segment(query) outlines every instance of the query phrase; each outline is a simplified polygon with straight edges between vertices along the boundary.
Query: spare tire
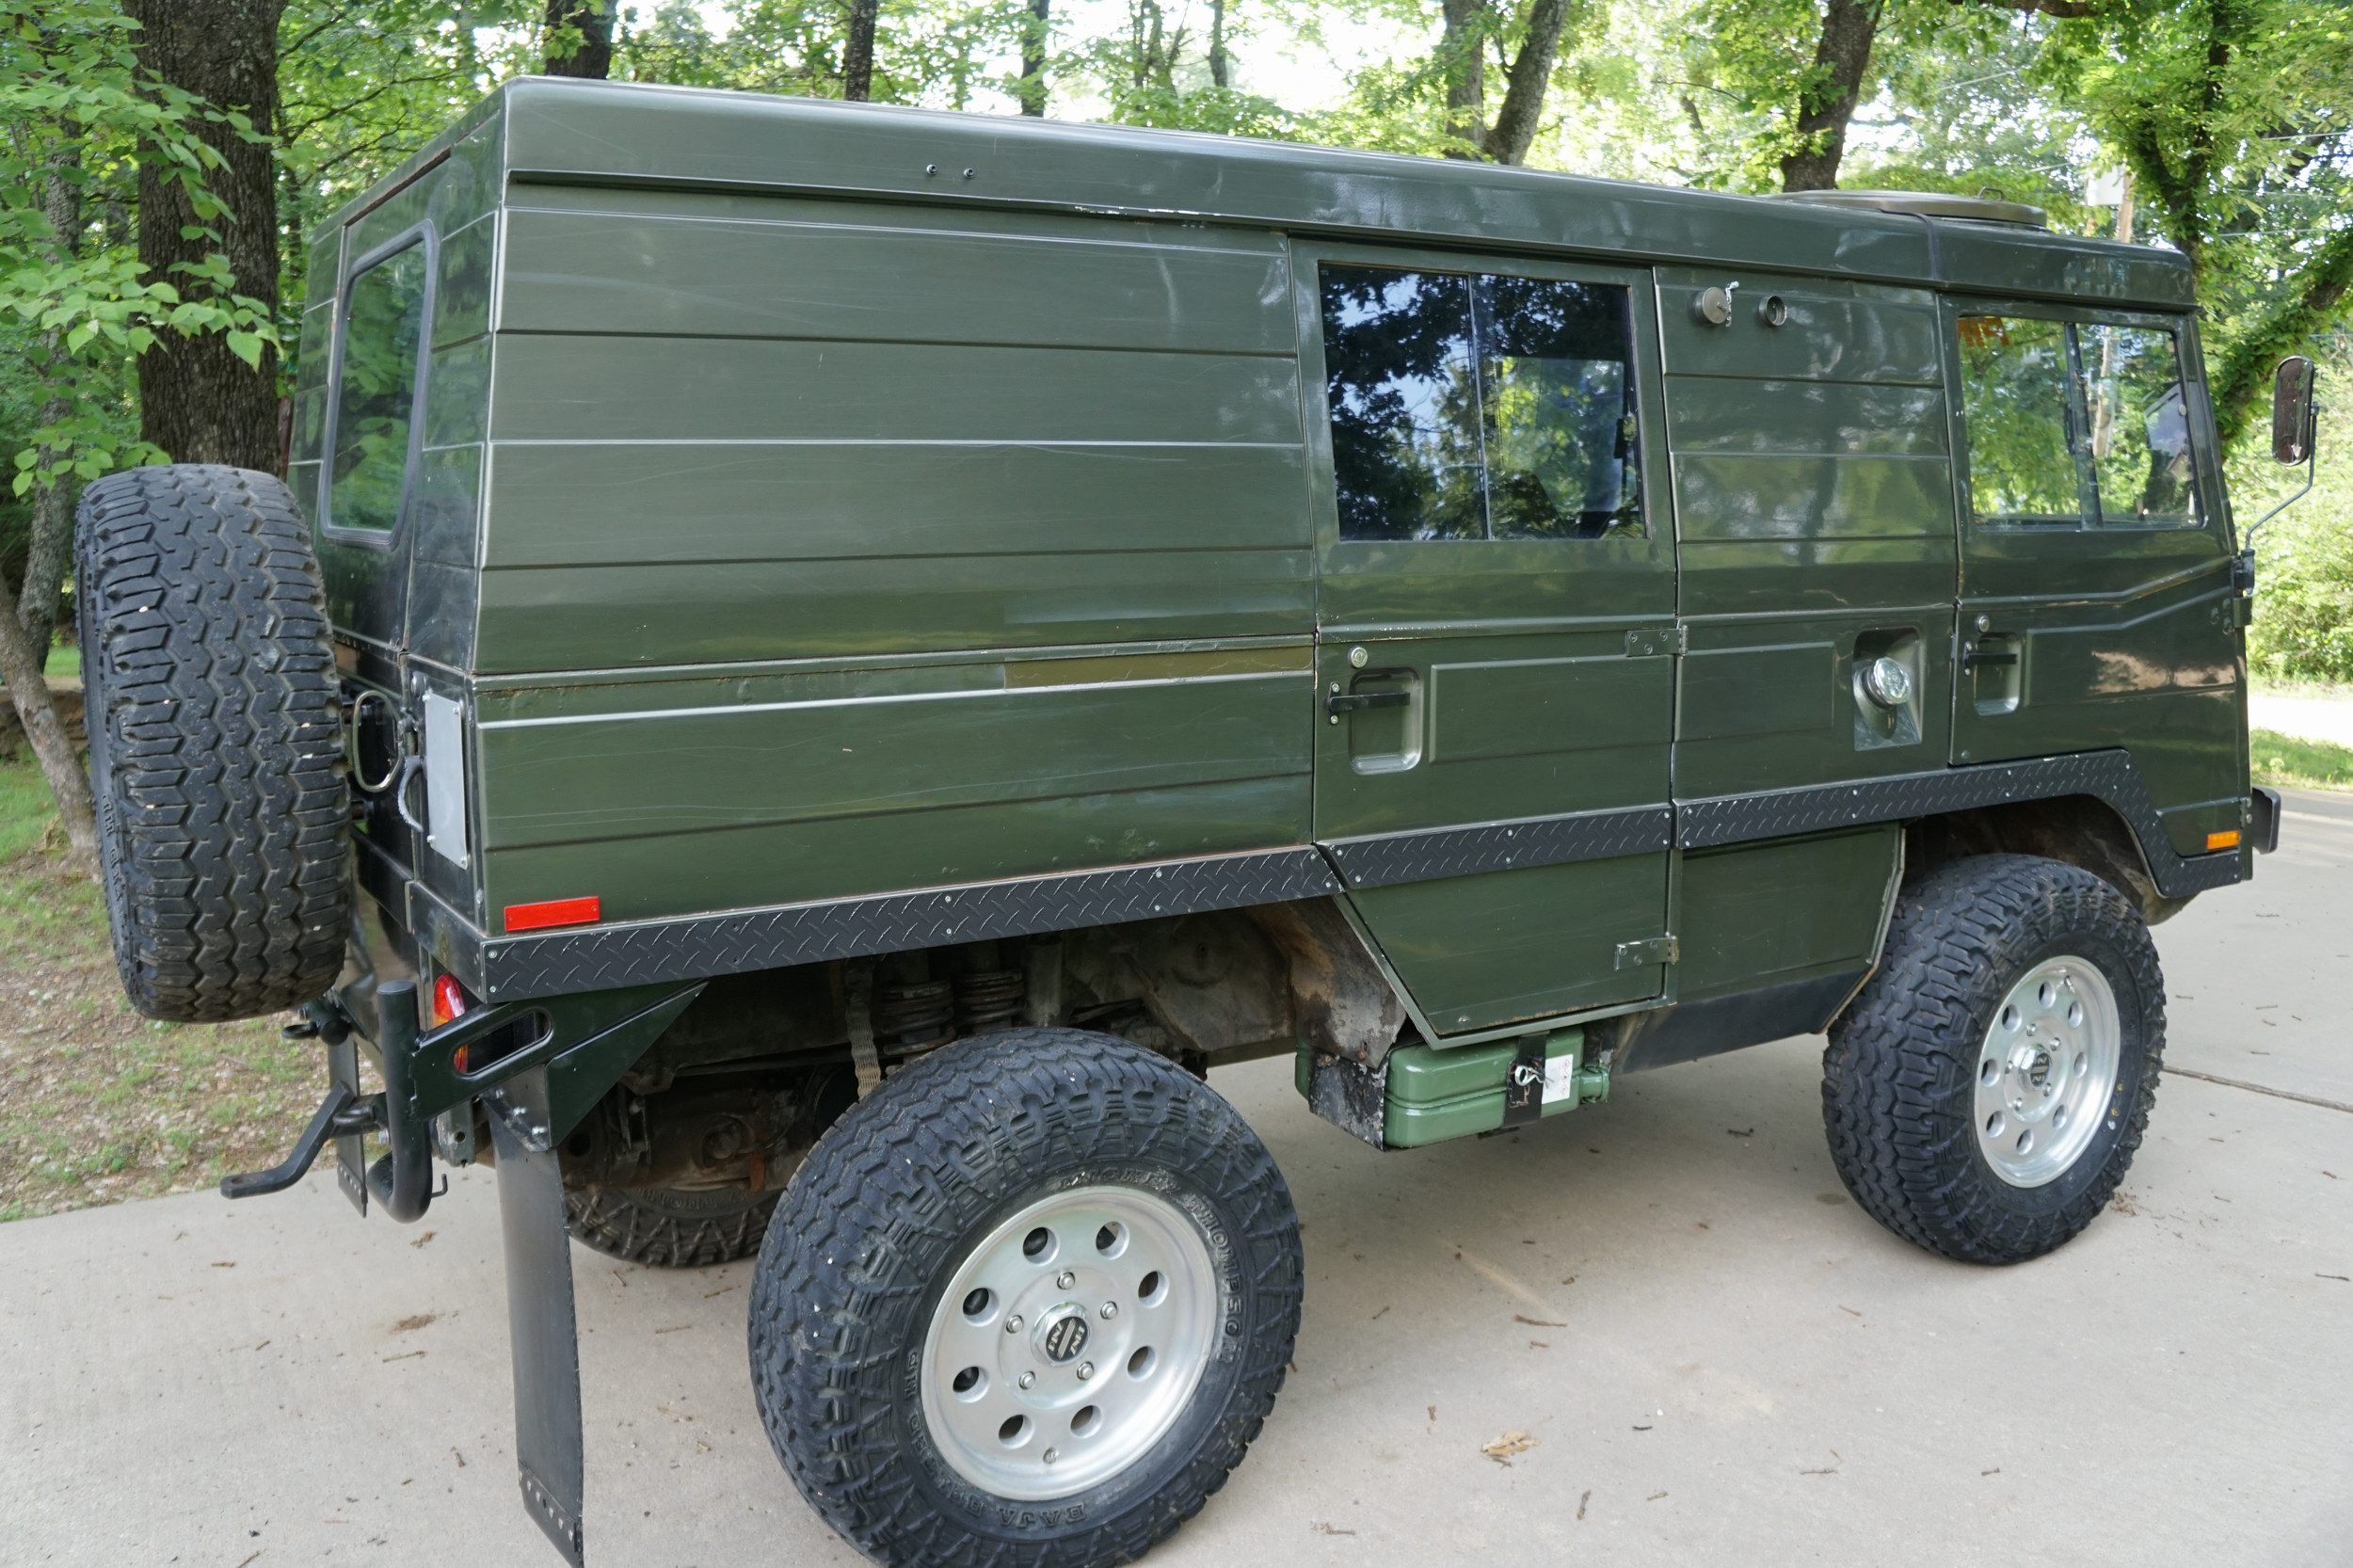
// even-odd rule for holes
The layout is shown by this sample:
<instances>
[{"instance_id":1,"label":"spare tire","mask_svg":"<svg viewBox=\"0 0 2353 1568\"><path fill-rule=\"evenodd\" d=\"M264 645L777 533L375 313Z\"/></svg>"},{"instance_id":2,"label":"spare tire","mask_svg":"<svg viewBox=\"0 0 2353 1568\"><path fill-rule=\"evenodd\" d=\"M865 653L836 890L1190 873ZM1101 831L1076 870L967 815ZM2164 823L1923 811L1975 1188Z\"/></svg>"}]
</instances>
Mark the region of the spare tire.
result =
<instances>
[{"instance_id":1,"label":"spare tire","mask_svg":"<svg viewBox=\"0 0 2353 1568\"><path fill-rule=\"evenodd\" d=\"M102 876L119 973L132 1002L149 1017L187 1022L233 1020L276 1012L320 995L335 982L344 960L348 917L348 792L344 782L338 683L321 581L303 518L280 479L225 466L173 465L116 472L88 487L78 505L76 604Z\"/></svg>"}]
</instances>

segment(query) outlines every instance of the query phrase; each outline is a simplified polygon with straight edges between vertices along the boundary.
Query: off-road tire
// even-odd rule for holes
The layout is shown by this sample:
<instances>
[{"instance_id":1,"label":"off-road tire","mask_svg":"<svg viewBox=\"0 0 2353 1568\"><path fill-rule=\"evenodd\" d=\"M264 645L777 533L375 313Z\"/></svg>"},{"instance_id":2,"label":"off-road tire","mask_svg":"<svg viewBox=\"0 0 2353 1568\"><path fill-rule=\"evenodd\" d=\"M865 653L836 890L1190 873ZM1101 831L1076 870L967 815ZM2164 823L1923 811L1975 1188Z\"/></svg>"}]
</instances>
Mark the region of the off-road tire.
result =
<instances>
[{"instance_id":1,"label":"off-road tire","mask_svg":"<svg viewBox=\"0 0 2353 1568\"><path fill-rule=\"evenodd\" d=\"M2159 1078L2165 1036L2164 984L2153 943L2137 908L2117 888L2085 870L2032 856L1994 855L1959 859L1933 870L1901 888L1878 970L1828 1035L1822 1096L1830 1150L1843 1182L1861 1207L1897 1235L1949 1258L1993 1264L2020 1262L2049 1253L2081 1232L2109 1201L2141 1142ZM2113 989L2122 1027L2121 1057L2102 1125L2071 1166L2042 1187L2014 1187L1996 1175L1980 1149L1975 1125L1974 1082L1985 1032L2009 987L2037 964L2063 953L2090 960Z\"/></svg>"},{"instance_id":2,"label":"off-road tire","mask_svg":"<svg viewBox=\"0 0 2353 1568\"><path fill-rule=\"evenodd\" d=\"M806 1498L846 1540L888 1567L1019 1563L1025 1568L1085 1568L1134 1560L1199 1510L1255 1440L1281 1386L1298 1329L1303 1272L1296 1217L1287 1187L1264 1145L1222 1097L1178 1066L1118 1038L1064 1029L1021 1029L946 1047L893 1075L828 1130L792 1179L760 1252L750 1306L749 1340L757 1402L776 1452ZM1055 1190L1092 1183L1129 1184L1183 1203L1215 1256L1223 1308L1214 1346L1198 1385L1171 1430L1126 1468L1087 1492L1048 1502L1011 1502L976 1490L945 1463L923 1423L916 1370L934 1311L962 1256L994 1226Z\"/></svg>"},{"instance_id":3,"label":"off-road tire","mask_svg":"<svg viewBox=\"0 0 2353 1568\"><path fill-rule=\"evenodd\" d=\"M284 484L264 474L218 466L176 465L119 472L88 486L78 504L76 601L102 877L118 968L130 1000L148 1016L177 1021L221 1021L266 1015L318 996L335 981L344 961L348 922L348 792L344 776L338 684L322 587L305 523Z\"/></svg>"},{"instance_id":4,"label":"off-road tire","mask_svg":"<svg viewBox=\"0 0 2353 1568\"><path fill-rule=\"evenodd\" d=\"M628 1262L661 1268L696 1268L734 1261L756 1254L780 1194L775 1191L753 1192L738 1189L686 1190L595 1187L566 1192L568 1224L573 1238L595 1250Z\"/></svg>"}]
</instances>

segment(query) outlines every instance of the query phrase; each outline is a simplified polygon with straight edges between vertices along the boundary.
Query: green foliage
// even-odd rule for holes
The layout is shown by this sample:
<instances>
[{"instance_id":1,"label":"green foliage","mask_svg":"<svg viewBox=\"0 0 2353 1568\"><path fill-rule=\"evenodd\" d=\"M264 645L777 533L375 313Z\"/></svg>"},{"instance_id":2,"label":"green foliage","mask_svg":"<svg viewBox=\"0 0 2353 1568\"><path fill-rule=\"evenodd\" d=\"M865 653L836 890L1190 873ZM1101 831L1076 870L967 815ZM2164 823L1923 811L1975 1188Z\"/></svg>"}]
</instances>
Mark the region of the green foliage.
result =
<instances>
[{"instance_id":1,"label":"green foliage","mask_svg":"<svg viewBox=\"0 0 2353 1568\"><path fill-rule=\"evenodd\" d=\"M216 225L225 216L203 183L220 157L194 130L207 120L252 134L243 117L219 113L169 87L140 78L127 24L114 0L56 0L36 15L17 9L0 24L0 351L19 372L0 383L0 447L11 457L10 495L23 498L34 489L165 456L138 438L131 388L133 361L178 338L217 332L251 365L277 334L255 301L231 293L229 267L217 249L171 276L150 276L138 265L130 214L141 160L187 191L200 225ZM202 226L195 234L218 244L217 229Z\"/></svg>"},{"instance_id":2,"label":"green foliage","mask_svg":"<svg viewBox=\"0 0 2353 1568\"><path fill-rule=\"evenodd\" d=\"M2353 748L2258 728L2250 736L2250 764L2255 781L2279 786L2315 789L2353 790Z\"/></svg>"}]
</instances>

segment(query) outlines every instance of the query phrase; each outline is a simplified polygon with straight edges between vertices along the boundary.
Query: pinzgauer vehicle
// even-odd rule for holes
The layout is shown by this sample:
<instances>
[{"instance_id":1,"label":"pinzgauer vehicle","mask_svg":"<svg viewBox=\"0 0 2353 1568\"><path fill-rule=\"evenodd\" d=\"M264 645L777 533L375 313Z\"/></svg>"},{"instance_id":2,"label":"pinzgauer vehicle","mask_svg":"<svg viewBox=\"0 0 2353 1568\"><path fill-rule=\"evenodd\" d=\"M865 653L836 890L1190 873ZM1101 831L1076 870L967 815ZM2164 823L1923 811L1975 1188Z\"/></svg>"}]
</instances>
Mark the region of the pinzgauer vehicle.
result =
<instances>
[{"instance_id":1,"label":"pinzgauer vehicle","mask_svg":"<svg viewBox=\"0 0 2353 1568\"><path fill-rule=\"evenodd\" d=\"M82 508L79 606L108 905L128 993L157 1017L220 1020L298 1006L330 1087L283 1165L224 1184L231 1197L286 1188L331 1144L351 1202L416 1221L440 1165L494 1162L507 1252L522 1494L563 1553L582 1557L583 1444L568 1240L663 1266L757 1256L748 1344L759 1409L786 1471L830 1525L883 1563L1103 1565L1139 1555L1203 1506L1271 1413L1298 1327L1304 1270L1292 1203L1265 1146L1206 1083L1212 1066L1287 1055L1305 1106L1375 1151L1596 1113L1620 1074L1825 1031L1824 1117L1834 1162L1862 1208L1921 1247L1979 1264L2042 1255L2092 1222L2139 1144L2157 1086L2166 1000L2149 928L2197 894L2242 881L2277 835L2277 798L2249 785L2243 640L2253 570L2223 490L2188 269L2176 254L2050 233L2031 209L1931 196L1763 200L1331 150L688 90L523 80L502 89L316 236L286 480L212 467L145 468L92 485ZM2310 461L2311 365L2290 360L2274 408L2281 457Z\"/></svg>"}]
</instances>

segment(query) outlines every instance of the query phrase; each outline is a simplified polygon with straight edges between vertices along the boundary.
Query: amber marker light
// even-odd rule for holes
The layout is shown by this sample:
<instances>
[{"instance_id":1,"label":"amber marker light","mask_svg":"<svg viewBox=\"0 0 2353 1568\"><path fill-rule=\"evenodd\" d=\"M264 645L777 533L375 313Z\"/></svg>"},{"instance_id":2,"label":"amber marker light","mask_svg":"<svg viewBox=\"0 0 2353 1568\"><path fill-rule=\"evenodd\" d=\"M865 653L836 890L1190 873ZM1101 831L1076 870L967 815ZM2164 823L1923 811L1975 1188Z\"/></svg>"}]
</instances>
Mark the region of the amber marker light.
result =
<instances>
[{"instance_id":1,"label":"amber marker light","mask_svg":"<svg viewBox=\"0 0 2353 1568\"><path fill-rule=\"evenodd\" d=\"M2211 852L2236 848L2241 843L2241 832L2235 829L2212 832L2207 835L2205 842L2207 851Z\"/></svg>"},{"instance_id":2,"label":"amber marker light","mask_svg":"<svg viewBox=\"0 0 2353 1568\"><path fill-rule=\"evenodd\" d=\"M555 900L506 906L504 914L505 930L508 934L596 922L600 919L600 897L591 896Z\"/></svg>"}]
</instances>

